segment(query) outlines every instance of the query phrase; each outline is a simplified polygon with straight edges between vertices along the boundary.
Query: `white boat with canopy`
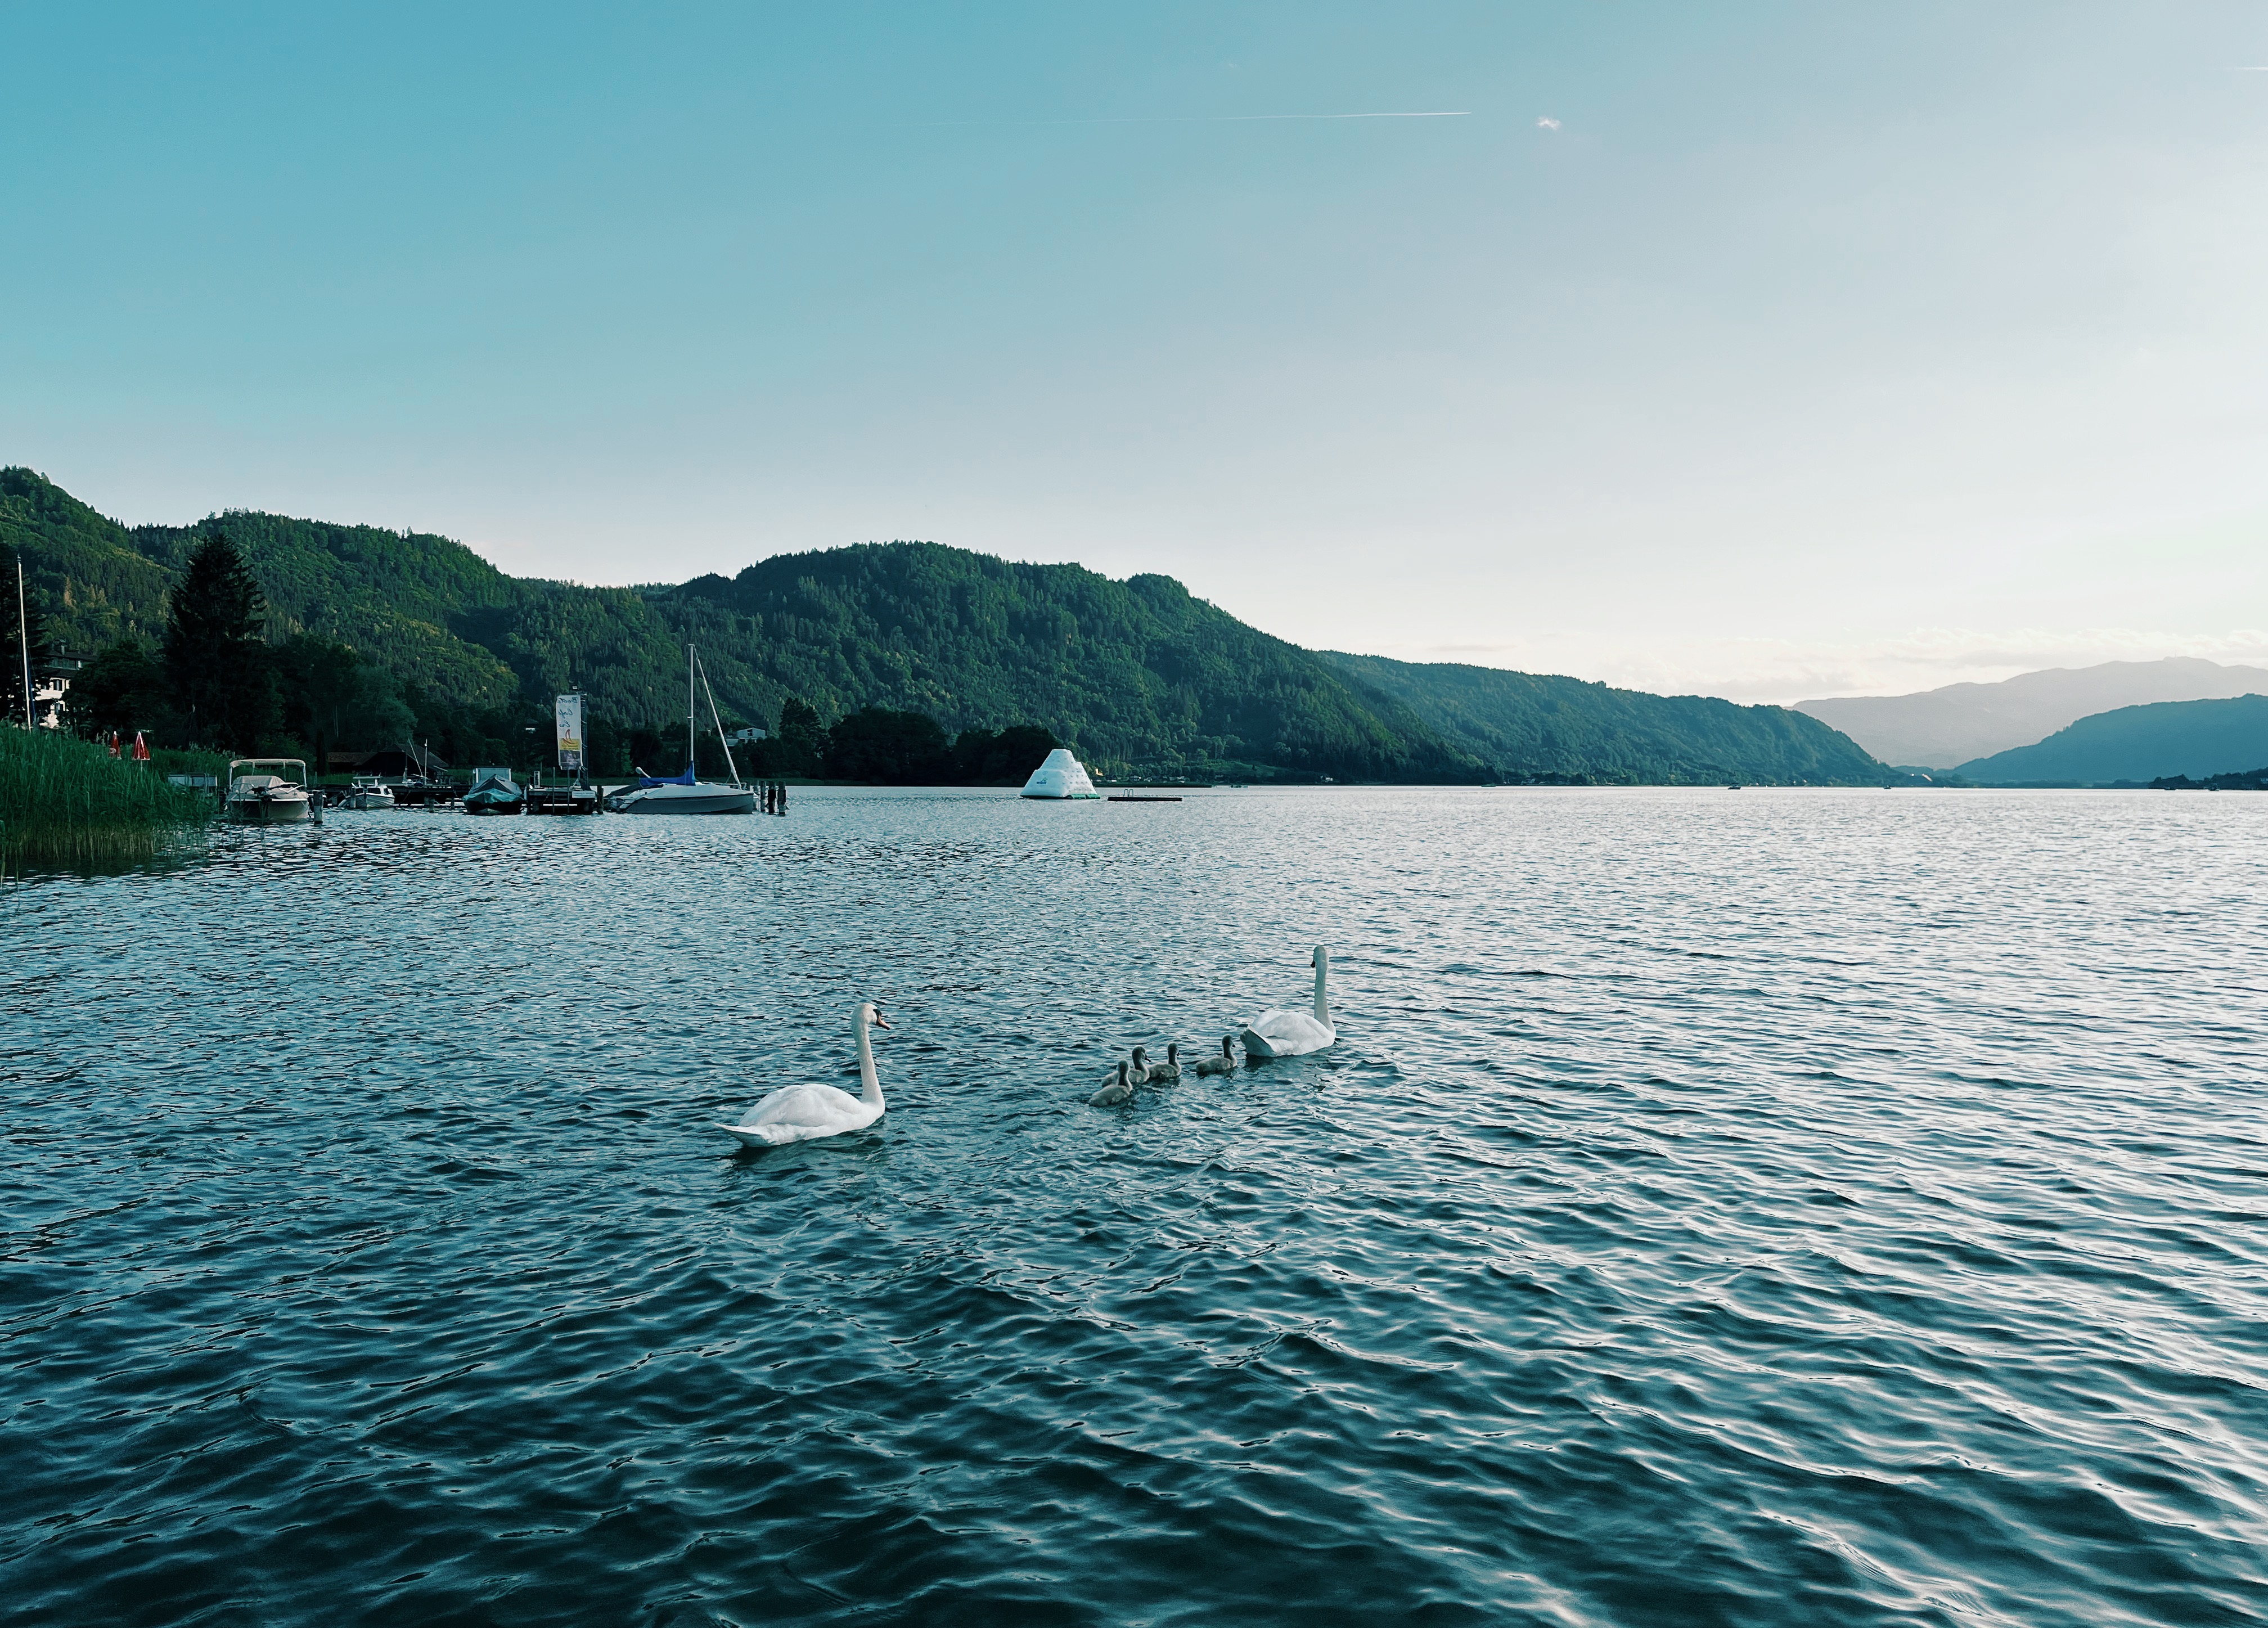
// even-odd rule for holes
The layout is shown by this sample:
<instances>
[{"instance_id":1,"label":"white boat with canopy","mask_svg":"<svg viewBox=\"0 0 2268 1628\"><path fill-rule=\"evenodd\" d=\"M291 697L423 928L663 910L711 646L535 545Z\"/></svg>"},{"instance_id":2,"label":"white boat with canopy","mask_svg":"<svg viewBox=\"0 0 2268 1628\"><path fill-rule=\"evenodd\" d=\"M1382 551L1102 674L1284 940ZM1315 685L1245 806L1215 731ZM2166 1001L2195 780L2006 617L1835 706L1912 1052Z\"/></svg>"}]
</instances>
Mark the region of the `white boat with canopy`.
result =
<instances>
[{"instance_id":1,"label":"white boat with canopy","mask_svg":"<svg viewBox=\"0 0 2268 1628\"><path fill-rule=\"evenodd\" d=\"M1059 800L1071 799L1100 799L1101 796L1085 769L1068 748L1057 748L1028 778L1020 794L1027 799Z\"/></svg>"},{"instance_id":2,"label":"white boat with canopy","mask_svg":"<svg viewBox=\"0 0 2268 1628\"><path fill-rule=\"evenodd\" d=\"M637 785L619 789L607 799L606 807L612 812L628 814L732 814L755 813L756 791L742 785L703 669L698 669L696 652L688 645L688 767L681 776L667 778L642 772ZM699 781L696 770L695 737L696 730L695 690L696 670L702 689L708 693L709 706L732 777L731 786Z\"/></svg>"},{"instance_id":3,"label":"white boat with canopy","mask_svg":"<svg viewBox=\"0 0 2268 1628\"><path fill-rule=\"evenodd\" d=\"M356 810L390 809L396 806L395 793L375 775L358 775L353 777L350 787L342 800L342 807Z\"/></svg>"},{"instance_id":4,"label":"white boat with canopy","mask_svg":"<svg viewBox=\"0 0 2268 1628\"><path fill-rule=\"evenodd\" d=\"M230 821L240 823L284 823L308 821L316 813L310 792L306 762L299 759L239 759L230 762L225 807Z\"/></svg>"}]
</instances>

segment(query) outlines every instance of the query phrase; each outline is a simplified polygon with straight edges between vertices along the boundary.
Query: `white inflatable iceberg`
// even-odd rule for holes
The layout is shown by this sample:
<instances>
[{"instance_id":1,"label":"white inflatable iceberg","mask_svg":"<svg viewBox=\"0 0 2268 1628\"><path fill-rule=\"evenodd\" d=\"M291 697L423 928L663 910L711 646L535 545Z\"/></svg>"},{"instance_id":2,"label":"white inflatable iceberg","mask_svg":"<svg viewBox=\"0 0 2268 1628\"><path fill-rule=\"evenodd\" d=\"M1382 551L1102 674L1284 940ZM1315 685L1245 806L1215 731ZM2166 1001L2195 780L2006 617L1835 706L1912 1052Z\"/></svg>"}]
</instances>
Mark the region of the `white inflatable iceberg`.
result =
<instances>
[{"instance_id":1,"label":"white inflatable iceberg","mask_svg":"<svg viewBox=\"0 0 2268 1628\"><path fill-rule=\"evenodd\" d=\"M1086 770L1068 748L1058 748L1033 772L1020 793L1024 798L1054 799L1096 799L1101 797Z\"/></svg>"}]
</instances>

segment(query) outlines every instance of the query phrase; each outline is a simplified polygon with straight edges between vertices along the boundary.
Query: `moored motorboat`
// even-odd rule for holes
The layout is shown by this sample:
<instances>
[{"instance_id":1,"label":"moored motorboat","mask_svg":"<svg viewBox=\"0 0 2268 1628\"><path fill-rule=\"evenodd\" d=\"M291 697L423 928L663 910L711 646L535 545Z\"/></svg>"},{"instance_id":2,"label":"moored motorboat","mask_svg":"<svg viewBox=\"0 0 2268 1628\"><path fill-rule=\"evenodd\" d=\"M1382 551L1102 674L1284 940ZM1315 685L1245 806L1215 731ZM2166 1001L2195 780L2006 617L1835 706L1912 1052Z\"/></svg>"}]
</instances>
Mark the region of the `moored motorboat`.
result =
<instances>
[{"instance_id":1,"label":"moored motorboat","mask_svg":"<svg viewBox=\"0 0 2268 1628\"><path fill-rule=\"evenodd\" d=\"M482 767L475 770L474 783L460 800L467 814L517 814L523 812L526 799L523 789L512 779L510 769L504 767Z\"/></svg>"},{"instance_id":2,"label":"moored motorboat","mask_svg":"<svg viewBox=\"0 0 2268 1628\"><path fill-rule=\"evenodd\" d=\"M349 789L340 799L340 807L353 810L391 809L396 806L395 793L375 775L359 775L354 777Z\"/></svg>"},{"instance_id":3,"label":"moored motorboat","mask_svg":"<svg viewBox=\"0 0 2268 1628\"><path fill-rule=\"evenodd\" d=\"M315 807L309 790L306 763L300 759L241 759L230 762L225 804L227 817L232 822L261 824L305 822L315 818Z\"/></svg>"}]
</instances>

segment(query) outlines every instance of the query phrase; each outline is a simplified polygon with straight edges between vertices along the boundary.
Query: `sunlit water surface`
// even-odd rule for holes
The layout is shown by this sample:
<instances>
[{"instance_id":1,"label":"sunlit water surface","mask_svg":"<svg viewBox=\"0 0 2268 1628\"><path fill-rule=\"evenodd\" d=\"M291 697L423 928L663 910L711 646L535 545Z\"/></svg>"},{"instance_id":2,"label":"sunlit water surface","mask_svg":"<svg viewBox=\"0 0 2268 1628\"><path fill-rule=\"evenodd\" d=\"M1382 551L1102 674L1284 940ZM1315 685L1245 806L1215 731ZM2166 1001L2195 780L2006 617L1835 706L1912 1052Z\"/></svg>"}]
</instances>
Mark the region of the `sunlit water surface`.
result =
<instances>
[{"instance_id":1,"label":"sunlit water surface","mask_svg":"<svg viewBox=\"0 0 2268 1628\"><path fill-rule=\"evenodd\" d=\"M336 815L320 831L230 831L183 869L6 892L0 1584L11 1620L92 1623L2220 1624L2268 1620L2268 1148L2260 872L2268 798L2192 794L1529 791L1220 792L1177 804L1041 806L988 793L799 793L790 819L481 821L409 812ZM1138 1042L1204 1054L1241 1016L1306 994L1315 943L1332 946L1341 1041L1331 1051L1089 1108L1110 1057ZM781 1083L845 1079L859 999L883 1002L886 1120L840 1141L745 1156L711 1125Z\"/></svg>"}]
</instances>

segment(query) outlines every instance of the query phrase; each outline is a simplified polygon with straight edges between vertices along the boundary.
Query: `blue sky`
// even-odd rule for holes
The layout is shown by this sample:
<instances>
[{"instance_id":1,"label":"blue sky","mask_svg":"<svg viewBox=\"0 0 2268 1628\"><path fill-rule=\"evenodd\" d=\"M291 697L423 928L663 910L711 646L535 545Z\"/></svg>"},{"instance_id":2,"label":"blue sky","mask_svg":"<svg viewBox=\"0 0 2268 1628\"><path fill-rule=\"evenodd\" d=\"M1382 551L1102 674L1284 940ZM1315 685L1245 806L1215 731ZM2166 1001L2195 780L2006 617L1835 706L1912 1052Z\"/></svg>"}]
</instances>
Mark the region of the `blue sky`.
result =
<instances>
[{"instance_id":1,"label":"blue sky","mask_svg":"<svg viewBox=\"0 0 2268 1628\"><path fill-rule=\"evenodd\" d=\"M2268 656L2268 11L2239 5L1214 5L512 8L10 7L0 125L0 460L29 464L129 522L251 507L444 531L516 572L612 582L675 578L788 550L900 536L1181 579L1242 618L1300 642L1768 699L1925 685L2117 656ZM1462 118L1258 119L1257 114L1416 112Z\"/></svg>"}]
</instances>

